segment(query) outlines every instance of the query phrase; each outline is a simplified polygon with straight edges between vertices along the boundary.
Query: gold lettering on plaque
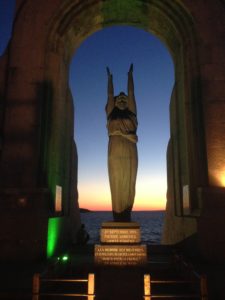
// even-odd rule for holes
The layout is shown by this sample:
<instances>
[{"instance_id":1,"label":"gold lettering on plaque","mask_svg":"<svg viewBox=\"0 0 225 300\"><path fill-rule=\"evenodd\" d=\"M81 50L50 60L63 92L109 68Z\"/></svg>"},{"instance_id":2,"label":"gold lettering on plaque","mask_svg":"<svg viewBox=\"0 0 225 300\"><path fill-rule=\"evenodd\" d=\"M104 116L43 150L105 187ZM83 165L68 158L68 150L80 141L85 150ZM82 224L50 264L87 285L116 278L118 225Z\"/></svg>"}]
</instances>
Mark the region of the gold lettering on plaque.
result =
<instances>
[{"instance_id":1,"label":"gold lettering on plaque","mask_svg":"<svg viewBox=\"0 0 225 300\"><path fill-rule=\"evenodd\" d=\"M141 264L146 262L147 256L146 245L134 245L130 246L128 245L124 246L118 245L95 245L95 259L96 263L108 265L136 265Z\"/></svg>"},{"instance_id":2,"label":"gold lettering on plaque","mask_svg":"<svg viewBox=\"0 0 225 300\"><path fill-rule=\"evenodd\" d=\"M101 231L101 242L106 243L129 243L127 244L134 243L140 243L140 228L133 228L129 229L121 228L112 229L108 228L102 228Z\"/></svg>"}]
</instances>

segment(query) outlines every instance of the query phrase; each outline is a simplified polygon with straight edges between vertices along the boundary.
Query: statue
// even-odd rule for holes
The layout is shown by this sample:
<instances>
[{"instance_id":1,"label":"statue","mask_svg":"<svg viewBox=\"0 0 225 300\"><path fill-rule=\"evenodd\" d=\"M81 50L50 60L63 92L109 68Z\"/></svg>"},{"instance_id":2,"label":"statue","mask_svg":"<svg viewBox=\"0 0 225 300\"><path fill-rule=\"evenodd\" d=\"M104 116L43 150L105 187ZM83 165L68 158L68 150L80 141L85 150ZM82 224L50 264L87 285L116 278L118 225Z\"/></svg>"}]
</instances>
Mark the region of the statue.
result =
<instances>
[{"instance_id":1,"label":"statue","mask_svg":"<svg viewBox=\"0 0 225 300\"><path fill-rule=\"evenodd\" d=\"M129 222L131 219L131 211L133 206L135 194L135 188L138 162L137 151L137 137L136 132L138 124L136 114L136 105L134 93L133 74L133 64L131 64L128 74L128 96L123 91L117 96L114 97L113 81L112 74L107 66L108 82L108 99L106 107L108 133L109 137L108 152L108 170L112 202L112 206L114 221L119 222Z\"/></svg>"}]
</instances>

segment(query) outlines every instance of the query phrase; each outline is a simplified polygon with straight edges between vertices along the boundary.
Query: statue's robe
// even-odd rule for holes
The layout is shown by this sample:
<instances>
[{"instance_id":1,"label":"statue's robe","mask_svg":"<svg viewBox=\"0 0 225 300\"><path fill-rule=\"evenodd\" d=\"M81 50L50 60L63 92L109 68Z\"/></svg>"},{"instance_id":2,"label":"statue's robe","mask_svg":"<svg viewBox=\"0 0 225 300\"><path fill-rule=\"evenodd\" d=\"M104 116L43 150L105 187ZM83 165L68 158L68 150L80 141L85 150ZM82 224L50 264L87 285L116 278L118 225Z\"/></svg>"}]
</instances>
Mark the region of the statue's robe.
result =
<instances>
[{"instance_id":1,"label":"statue's robe","mask_svg":"<svg viewBox=\"0 0 225 300\"><path fill-rule=\"evenodd\" d=\"M116 107L114 108L108 117L108 125L107 123L109 137L108 154L108 165L109 177L112 201L112 206L115 219L119 221L129 221L131 211L133 206L135 195L135 189L137 170L138 163L137 148L136 144L137 140L136 132L137 126L137 119L135 114L127 109L123 110Z\"/></svg>"}]
</instances>

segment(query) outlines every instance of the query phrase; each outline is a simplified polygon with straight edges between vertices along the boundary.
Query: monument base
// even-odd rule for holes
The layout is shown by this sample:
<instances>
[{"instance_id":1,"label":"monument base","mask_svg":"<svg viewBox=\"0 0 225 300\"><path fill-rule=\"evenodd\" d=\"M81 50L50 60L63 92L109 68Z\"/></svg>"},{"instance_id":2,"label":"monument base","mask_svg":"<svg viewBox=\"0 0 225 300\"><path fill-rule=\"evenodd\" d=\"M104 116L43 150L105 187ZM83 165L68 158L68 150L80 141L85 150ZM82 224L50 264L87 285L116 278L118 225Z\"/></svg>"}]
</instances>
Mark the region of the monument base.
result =
<instances>
[{"instance_id":1,"label":"monument base","mask_svg":"<svg viewBox=\"0 0 225 300\"><path fill-rule=\"evenodd\" d=\"M101 243L100 245L95 245L95 261L97 264L113 266L135 266L145 264L147 260L147 249L146 245L141 245L140 243L141 237L139 224L135 222L103 222L102 226L100 231Z\"/></svg>"}]
</instances>

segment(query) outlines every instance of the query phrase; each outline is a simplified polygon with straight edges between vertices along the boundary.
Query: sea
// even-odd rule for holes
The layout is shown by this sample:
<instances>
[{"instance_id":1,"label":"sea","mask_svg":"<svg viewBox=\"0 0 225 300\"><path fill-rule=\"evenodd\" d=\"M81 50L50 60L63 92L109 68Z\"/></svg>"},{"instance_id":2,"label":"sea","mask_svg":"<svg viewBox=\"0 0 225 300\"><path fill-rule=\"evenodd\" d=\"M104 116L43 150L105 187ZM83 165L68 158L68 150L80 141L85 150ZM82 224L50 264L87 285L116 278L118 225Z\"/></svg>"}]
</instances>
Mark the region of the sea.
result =
<instances>
[{"instance_id":1,"label":"sea","mask_svg":"<svg viewBox=\"0 0 225 300\"><path fill-rule=\"evenodd\" d=\"M147 244L160 244L161 240L163 226L165 213L164 211L133 211L132 214L132 221L138 222L140 224L142 241ZM108 211L101 211L93 212L89 212L81 213L81 221L85 226L86 230L90 237L88 243L94 244L100 242L100 230L102 222L111 221L113 220L112 212Z\"/></svg>"}]
</instances>

